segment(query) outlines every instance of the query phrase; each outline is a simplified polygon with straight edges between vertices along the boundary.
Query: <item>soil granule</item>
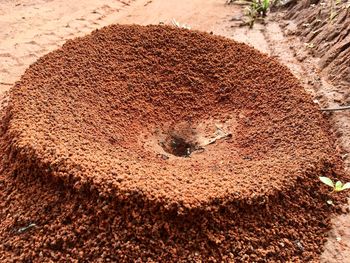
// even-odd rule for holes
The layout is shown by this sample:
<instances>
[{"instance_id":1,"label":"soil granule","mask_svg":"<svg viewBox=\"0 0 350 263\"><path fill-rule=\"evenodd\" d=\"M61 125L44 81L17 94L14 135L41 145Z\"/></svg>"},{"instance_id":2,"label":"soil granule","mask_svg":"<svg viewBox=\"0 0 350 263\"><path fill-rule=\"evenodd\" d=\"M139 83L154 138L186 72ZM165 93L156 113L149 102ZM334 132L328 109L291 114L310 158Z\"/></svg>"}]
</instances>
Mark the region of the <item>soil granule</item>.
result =
<instances>
[{"instance_id":1,"label":"soil granule","mask_svg":"<svg viewBox=\"0 0 350 263\"><path fill-rule=\"evenodd\" d=\"M1 138L0 209L0 262L287 262L302 262L317 261L329 227L330 216L344 199L342 195L332 195L318 180L320 175L346 180L327 122L311 99L288 69L276 61L246 45L221 37L195 31L162 26L129 26L111 25L84 37L68 41L62 48L46 55L29 67L10 92L9 101L2 110ZM330 199L337 205L331 206L325 202Z\"/></svg>"}]
</instances>

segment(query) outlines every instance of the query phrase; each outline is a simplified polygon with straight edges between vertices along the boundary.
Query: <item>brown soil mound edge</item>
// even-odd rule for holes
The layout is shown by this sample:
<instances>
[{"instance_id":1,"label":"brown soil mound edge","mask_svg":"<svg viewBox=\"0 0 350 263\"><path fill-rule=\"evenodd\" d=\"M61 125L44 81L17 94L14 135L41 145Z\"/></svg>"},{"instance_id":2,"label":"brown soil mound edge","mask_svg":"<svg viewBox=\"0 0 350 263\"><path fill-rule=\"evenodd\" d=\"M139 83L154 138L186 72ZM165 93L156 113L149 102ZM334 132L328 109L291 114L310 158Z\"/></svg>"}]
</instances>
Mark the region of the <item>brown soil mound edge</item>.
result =
<instances>
[{"instance_id":1,"label":"brown soil mound edge","mask_svg":"<svg viewBox=\"0 0 350 263\"><path fill-rule=\"evenodd\" d=\"M343 179L339 160L334 149L334 140L325 121L314 104L287 68L244 44L198 32L159 26L114 26L95 31L91 35L68 42L60 49L43 57L30 67L11 91L9 104L4 111L1 142L3 169L1 176L1 248L2 260L55 261L143 261L237 261L278 262L316 259L320 252L333 208L326 204L328 189L321 187L317 176L324 175ZM230 137L207 145L187 158L174 156L161 147L163 137L172 133L198 141L200 136L214 133L218 126L230 133ZM331 198L338 204L343 198L339 195Z\"/></svg>"},{"instance_id":2,"label":"brown soil mound edge","mask_svg":"<svg viewBox=\"0 0 350 263\"><path fill-rule=\"evenodd\" d=\"M182 204L193 207L219 200L245 200L253 197L270 196L283 189L293 186L297 177L303 174L308 165L313 165L321 169L326 163L332 163L333 153L332 145L317 107L286 68L249 47L221 38L195 32L161 27L120 27L116 26L97 31L91 35L68 43L61 49L44 57L28 69L18 84L12 89L8 115L10 119L7 133L11 154L25 161L27 167L37 166L38 170L48 170L49 176L78 188L96 187L102 193L114 191L116 195L133 191L140 192L148 198L163 199L167 203ZM162 143L163 135L175 133L187 139L202 123L207 123L208 135L215 135L215 126L221 125L232 137L205 147L205 151L186 158L168 156L166 160L159 158L159 154L167 154L158 147Z\"/></svg>"}]
</instances>

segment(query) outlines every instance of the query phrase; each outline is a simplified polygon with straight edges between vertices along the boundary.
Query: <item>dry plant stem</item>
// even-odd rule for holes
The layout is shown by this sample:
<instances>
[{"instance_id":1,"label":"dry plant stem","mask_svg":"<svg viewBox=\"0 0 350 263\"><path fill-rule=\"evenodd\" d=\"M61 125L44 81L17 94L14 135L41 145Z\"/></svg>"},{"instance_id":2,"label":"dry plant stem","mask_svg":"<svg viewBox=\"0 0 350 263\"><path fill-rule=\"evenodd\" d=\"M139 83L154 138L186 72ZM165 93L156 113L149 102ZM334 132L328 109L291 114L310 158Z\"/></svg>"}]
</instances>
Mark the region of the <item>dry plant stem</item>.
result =
<instances>
[{"instance_id":1,"label":"dry plant stem","mask_svg":"<svg viewBox=\"0 0 350 263\"><path fill-rule=\"evenodd\" d=\"M343 106L345 107L331 108L327 108L319 109L322 111L339 111L346 110L350 110L350 106Z\"/></svg>"},{"instance_id":2,"label":"dry plant stem","mask_svg":"<svg viewBox=\"0 0 350 263\"><path fill-rule=\"evenodd\" d=\"M212 144L213 144L218 140L230 138L232 135L233 134L227 133L229 134L219 135L213 139L208 142L208 143L201 146L202 147Z\"/></svg>"}]
</instances>

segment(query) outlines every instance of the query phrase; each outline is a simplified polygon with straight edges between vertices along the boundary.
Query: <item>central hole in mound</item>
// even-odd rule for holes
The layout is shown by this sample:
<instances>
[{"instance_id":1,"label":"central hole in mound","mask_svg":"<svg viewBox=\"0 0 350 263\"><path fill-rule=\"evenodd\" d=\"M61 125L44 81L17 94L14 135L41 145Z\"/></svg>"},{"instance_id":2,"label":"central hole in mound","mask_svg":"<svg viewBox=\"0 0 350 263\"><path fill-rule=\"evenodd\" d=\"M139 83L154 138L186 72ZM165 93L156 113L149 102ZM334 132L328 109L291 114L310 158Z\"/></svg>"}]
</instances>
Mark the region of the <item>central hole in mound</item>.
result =
<instances>
[{"instance_id":1,"label":"central hole in mound","mask_svg":"<svg viewBox=\"0 0 350 263\"><path fill-rule=\"evenodd\" d=\"M168 136L164 144L162 145L164 150L169 153L176 156L183 157L189 157L192 152L196 150L196 145L193 143L189 142L185 139L178 136Z\"/></svg>"}]
</instances>

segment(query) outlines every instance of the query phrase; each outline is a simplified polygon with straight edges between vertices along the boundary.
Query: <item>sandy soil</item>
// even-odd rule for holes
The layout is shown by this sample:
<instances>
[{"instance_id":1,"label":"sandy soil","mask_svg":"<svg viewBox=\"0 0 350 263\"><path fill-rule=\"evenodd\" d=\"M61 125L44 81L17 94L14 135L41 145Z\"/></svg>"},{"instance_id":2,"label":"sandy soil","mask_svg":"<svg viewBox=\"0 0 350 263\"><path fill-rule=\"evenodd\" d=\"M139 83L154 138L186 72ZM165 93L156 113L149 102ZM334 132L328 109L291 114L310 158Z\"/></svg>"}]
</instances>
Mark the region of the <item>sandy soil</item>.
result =
<instances>
[{"instance_id":1,"label":"sandy soil","mask_svg":"<svg viewBox=\"0 0 350 263\"><path fill-rule=\"evenodd\" d=\"M49 0L9 1L0 1L0 25L2 29L0 33L0 90L5 90L15 82L29 65L37 60L41 56L55 49L60 46L67 40L74 37L85 35L93 30L118 21L117 19L130 5L133 1L132 0L118 1L102 1L97 0L77 1L67 1L63 0L47 1Z\"/></svg>"},{"instance_id":2,"label":"sandy soil","mask_svg":"<svg viewBox=\"0 0 350 263\"><path fill-rule=\"evenodd\" d=\"M59 47L68 39L86 34L94 29L102 27L111 23L128 23L147 24L170 23L173 17L181 23L189 24L192 28L212 32L245 42L270 55L276 57L284 64L288 66L304 85L306 90L312 94L323 106L333 105L339 95L325 76L319 73L316 60L308 55L305 45L292 37L286 37L278 23L272 19L265 25L256 25L253 30L243 27L239 27L237 21L241 15L240 7L224 5L224 0L213 0L203 1L199 0L187 1L183 0L179 1L143 0L108 1L90 0L77 2L62 0L44 1L46 0L12 1L6 0L0 2L0 26L5 29L0 32L0 92L7 91L24 72L27 67L41 56ZM335 229L330 234L330 238L322 258L323 262L345 262L350 256L350 221L348 216L344 215L334 220ZM331 119L337 132L344 157L349 153L349 121L347 113L332 114ZM289 28L293 29L293 22L288 22ZM349 169L349 161L346 165Z\"/></svg>"}]
</instances>

